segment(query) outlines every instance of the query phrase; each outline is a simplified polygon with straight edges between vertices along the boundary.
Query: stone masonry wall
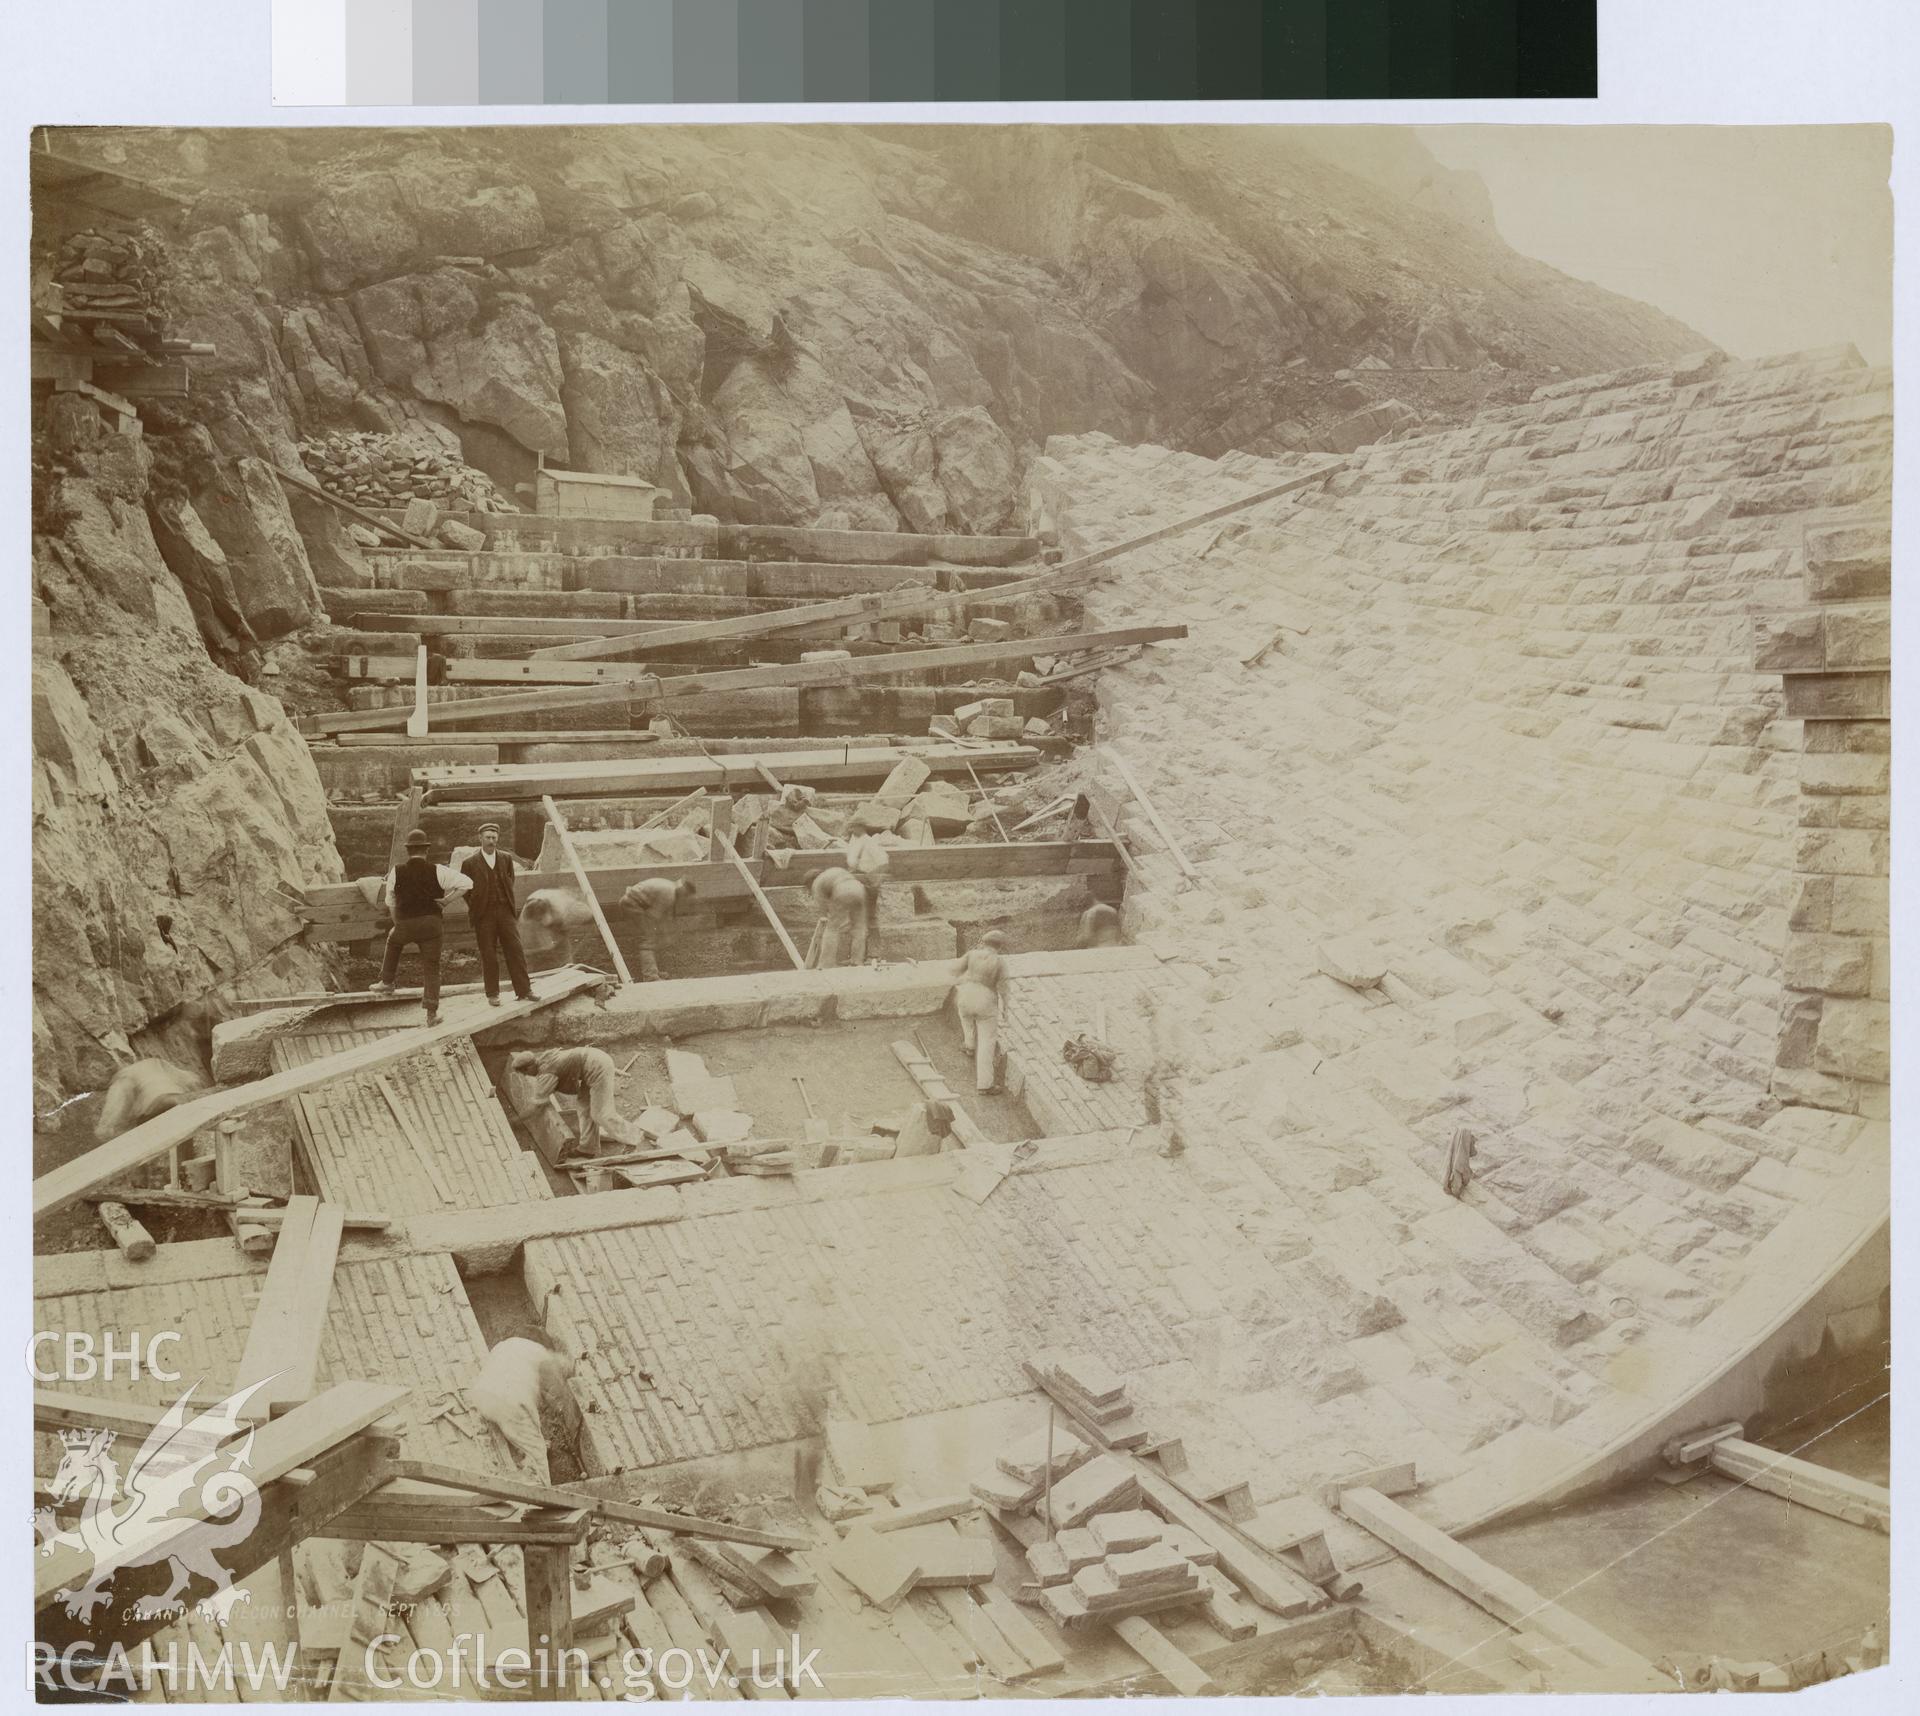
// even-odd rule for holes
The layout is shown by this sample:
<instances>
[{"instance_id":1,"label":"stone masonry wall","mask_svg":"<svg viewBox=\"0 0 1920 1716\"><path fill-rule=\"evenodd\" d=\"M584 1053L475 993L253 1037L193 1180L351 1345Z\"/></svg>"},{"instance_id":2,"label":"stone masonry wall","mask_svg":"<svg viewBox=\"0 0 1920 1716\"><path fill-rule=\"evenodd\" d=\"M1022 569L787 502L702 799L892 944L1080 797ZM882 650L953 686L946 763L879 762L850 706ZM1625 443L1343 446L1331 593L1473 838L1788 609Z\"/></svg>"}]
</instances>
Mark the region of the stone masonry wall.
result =
<instances>
[{"instance_id":1,"label":"stone masonry wall","mask_svg":"<svg viewBox=\"0 0 1920 1716\"><path fill-rule=\"evenodd\" d=\"M1783 1102L1884 1118L1889 1112L1891 629L1891 539L1888 530L1871 524L1809 529L1804 550L1807 609L1755 621L1754 666L1783 674L1786 712L1800 718L1798 886L1789 915L1785 963L1786 997L1772 1088Z\"/></svg>"}]
</instances>

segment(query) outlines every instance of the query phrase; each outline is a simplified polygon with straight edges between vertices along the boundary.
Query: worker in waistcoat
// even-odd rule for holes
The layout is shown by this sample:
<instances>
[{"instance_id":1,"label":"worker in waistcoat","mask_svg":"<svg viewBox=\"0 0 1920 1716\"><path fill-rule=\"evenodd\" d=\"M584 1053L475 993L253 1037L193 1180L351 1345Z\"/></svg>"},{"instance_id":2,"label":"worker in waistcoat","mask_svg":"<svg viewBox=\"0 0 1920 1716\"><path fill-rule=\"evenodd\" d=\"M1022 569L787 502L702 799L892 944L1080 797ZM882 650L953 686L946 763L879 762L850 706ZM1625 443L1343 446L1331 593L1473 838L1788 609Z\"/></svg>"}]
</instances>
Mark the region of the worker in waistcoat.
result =
<instances>
[{"instance_id":1,"label":"worker in waistcoat","mask_svg":"<svg viewBox=\"0 0 1920 1716\"><path fill-rule=\"evenodd\" d=\"M1007 979L1003 954L1007 939L1001 931L991 931L961 959L954 994L964 1047L975 1052L976 1088L980 1094L999 1094L1002 1088L998 1073L998 1032L1001 1003Z\"/></svg>"},{"instance_id":2,"label":"worker in waistcoat","mask_svg":"<svg viewBox=\"0 0 1920 1716\"><path fill-rule=\"evenodd\" d=\"M392 925L386 940L381 978L369 987L376 992L392 992L402 951L410 945L418 949L423 969L423 992L428 1026L437 1024L443 930L441 913L445 900L466 895L474 884L464 875L429 859L430 841L424 830L416 828L406 836L406 858L387 874L386 887Z\"/></svg>"},{"instance_id":3,"label":"worker in waistcoat","mask_svg":"<svg viewBox=\"0 0 1920 1716\"><path fill-rule=\"evenodd\" d=\"M484 990L490 1005L500 1006L500 961L504 958L516 997L524 1001L533 997L518 927L514 854L498 849L499 825L490 821L482 824L478 832L481 848L459 867L471 884L467 906L480 957Z\"/></svg>"}]
</instances>

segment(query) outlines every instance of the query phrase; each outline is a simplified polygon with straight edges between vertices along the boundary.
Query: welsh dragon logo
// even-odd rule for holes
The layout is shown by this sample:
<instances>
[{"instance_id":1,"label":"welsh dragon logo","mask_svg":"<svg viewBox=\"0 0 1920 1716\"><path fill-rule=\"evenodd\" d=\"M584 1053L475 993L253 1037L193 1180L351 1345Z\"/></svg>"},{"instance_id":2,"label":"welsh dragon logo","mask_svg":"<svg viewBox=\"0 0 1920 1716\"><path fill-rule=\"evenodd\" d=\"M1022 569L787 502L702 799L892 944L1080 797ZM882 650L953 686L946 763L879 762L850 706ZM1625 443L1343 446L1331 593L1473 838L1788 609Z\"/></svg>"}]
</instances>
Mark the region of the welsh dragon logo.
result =
<instances>
[{"instance_id":1,"label":"welsh dragon logo","mask_svg":"<svg viewBox=\"0 0 1920 1716\"><path fill-rule=\"evenodd\" d=\"M258 1485L248 1475L254 1440L253 1425L242 1418L247 1403L268 1378L207 1408L194 1410L192 1385L170 1407L132 1456L123 1475L111 1452L117 1433L111 1430L62 1429L63 1455L49 1489L54 1505L35 1510L41 1557L74 1550L90 1559L91 1575L85 1582L56 1592L69 1617L85 1622L107 1600L115 1573L133 1567L170 1562L172 1580L165 1592L141 1598L132 1606L135 1618L153 1619L182 1610L188 1581L197 1576L215 1587L199 1604L200 1612L223 1627L235 1605L249 1597L245 1587L237 1587L216 1553L243 1542L254 1530L261 1512ZM54 1508L77 1500L82 1508L76 1525L59 1528ZM175 1533L161 1529L170 1521L193 1522Z\"/></svg>"}]
</instances>

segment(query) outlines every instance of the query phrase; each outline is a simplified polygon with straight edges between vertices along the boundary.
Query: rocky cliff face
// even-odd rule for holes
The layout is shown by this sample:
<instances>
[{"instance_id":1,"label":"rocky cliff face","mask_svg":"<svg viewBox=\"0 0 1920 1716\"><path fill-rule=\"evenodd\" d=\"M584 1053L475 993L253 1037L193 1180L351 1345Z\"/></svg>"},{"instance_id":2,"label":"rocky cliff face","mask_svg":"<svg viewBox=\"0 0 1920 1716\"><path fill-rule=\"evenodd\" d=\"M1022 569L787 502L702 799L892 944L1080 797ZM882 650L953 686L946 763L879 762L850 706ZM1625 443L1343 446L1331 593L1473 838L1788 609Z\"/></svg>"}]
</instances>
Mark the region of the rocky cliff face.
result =
<instances>
[{"instance_id":1,"label":"rocky cliff face","mask_svg":"<svg viewBox=\"0 0 1920 1716\"><path fill-rule=\"evenodd\" d=\"M1668 318L1517 257L1474 220L1472 187L1424 170L1417 145L1220 129L612 127L492 131L75 132L56 138L61 153L151 178L183 201L155 214L171 255L174 333L213 345L185 399L145 402L143 437L108 435L88 405L57 397L37 421L35 582L49 630L36 653L36 995L42 1096L98 1081L141 1033L164 1032L190 999L270 963L307 964L276 890L334 869L319 782L261 673L264 650L321 618L317 587L364 581L358 550L332 509L283 490L272 469L300 470L298 443L337 429L374 429L460 456L512 494L541 460L652 479L687 507L732 521L987 533L1027 522L1027 465L1048 435L1091 431L1205 453L1353 446L1422 421L1449 421L1543 379L1699 348L1704 341ZM35 270L45 275L87 211L36 207Z\"/></svg>"},{"instance_id":2,"label":"rocky cliff face","mask_svg":"<svg viewBox=\"0 0 1920 1716\"><path fill-rule=\"evenodd\" d=\"M1517 256L1494 237L1477 181L1440 168L1405 134L1241 128L689 128L88 134L73 147L116 152L189 197L180 301L193 334L221 347L204 379L234 407L225 450L262 456L327 428L406 429L444 438L505 486L528 480L536 459L651 478L694 507L732 520L934 530L1002 528L1023 508L1025 464L1047 435L1091 430L1193 450L1278 452L1337 444L1340 422L1396 399L1412 419L1449 420L1541 379L1701 349L1706 341L1669 318Z\"/></svg>"},{"instance_id":3,"label":"rocky cliff face","mask_svg":"<svg viewBox=\"0 0 1920 1716\"><path fill-rule=\"evenodd\" d=\"M338 875L322 790L309 754L278 703L214 663L203 640L203 624L267 627L304 601L312 581L286 509L215 491L199 498L239 552L279 531L280 579L263 558L232 562L176 479L163 474L144 437L111 433L85 399L62 395L49 407L36 450L34 550L33 791L35 1110L45 1113L65 1095L102 1085L132 1052L157 1052L191 1065L205 1027L197 1003L239 975L268 969L290 979L318 979L320 961L290 943L300 924L281 890Z\"/></svg>"}]
</instances>

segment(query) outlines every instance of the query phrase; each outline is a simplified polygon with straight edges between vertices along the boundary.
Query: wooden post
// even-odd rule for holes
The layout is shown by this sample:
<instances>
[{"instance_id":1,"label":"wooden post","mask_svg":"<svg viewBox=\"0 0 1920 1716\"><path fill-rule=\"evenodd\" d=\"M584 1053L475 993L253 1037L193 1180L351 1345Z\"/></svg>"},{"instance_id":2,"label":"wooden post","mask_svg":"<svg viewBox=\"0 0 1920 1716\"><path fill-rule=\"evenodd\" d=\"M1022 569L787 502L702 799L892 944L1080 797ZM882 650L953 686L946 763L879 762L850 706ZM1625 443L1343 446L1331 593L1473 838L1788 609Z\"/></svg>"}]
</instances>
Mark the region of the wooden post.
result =
<instances>
[{"instance_id":1,"label":"wooden post","mask_svg":"<svg viewBox=\"0 0 1920 1716\"><path fill-rule=\"evenodd\" d=\"M390 844L388 870L395 869L404 857L406 836L418 821L425 790L416 784L400 796Z\"/></svg>"},{"instance_id":2,"label":"wooden post","mask_svg":"<svg viewBox=\"0 0 1920 1716\"><path fill-rule=\"evenodd\" d=\"M721 861L724 855L733 851L732 832L732 816L733 802L730 796L723 791L716 795L709 814L710 827L709 860L715 862Z\"/></svg>"},{"instance_id":3,"label":"wooden post","mask_svg":"<svg viewBox=\"0 0 1920 1716\"><path fill-rule=\"evenodd\" d=\"M558 1700L566 1696L560 1655L571 1646L571 1593L569 1571L570 1545L524 1544L524 1604L528 1634L528 1648L534 1665L529 1697L539 1700Z\"/></svg>"},{"instance_id":4,"label":"wooden post","mask_svg":"<svg viewBox=\"0 0 1920 1716\"><path fill-rule=\"evenodd\" d=\"M423 642L417 649L414 685L414 707L406 722L406 734L412 738L425 738L429 730L428 676L428 649Z\"/></svg>"},{"instance_id":5,"label":"wooden post","mask_svg":"<svg viewBox=\"0 0 1920 1716\"><path fill-rule=\"evenodd\" d=\"M749 891L767 920L774 930L795 969L808 969L808 958L802 955L775 911L751 869L729 843L724 848L724 856L730 859L745 881Z\"/></svg>"},{"instance_id":6,"label":"wooden post","mask_svg":"<svg viewBox=\"0 0 1920 1716\"><path fill-rule=\"evenodd\" d=\"M1142 788L1124 759L1113 746L1107 745L1104 749L1113 762L1117 771L1169 849L1187 879L1198 882L1200 878L1177 841Z\"/></svg>"},{"instance_id":7,"label":"wooden post","mask_svg":"<svg viewBox=\"0 0 1920 1716\"><path fill-rule=\"evenodd\" d=\"M574 845L563 816L551 795L543 795L542 804L610 956L621 985L631 985L633 979Z\"/></svg>"},{"instance_id":8,"label":"wooden post","mask_svg":"<svg viewBox=\"0 0 1920 1716\"><path fill-rule=\"evenodd\" d=\"M997 811L997 807L981 782L972 764L968 762L966 766L968 775L976 790L981 794L987 805L992 820L1004 843L1011 844L1011 838Z\"/></svg>"}]
</instances>

